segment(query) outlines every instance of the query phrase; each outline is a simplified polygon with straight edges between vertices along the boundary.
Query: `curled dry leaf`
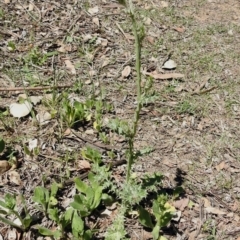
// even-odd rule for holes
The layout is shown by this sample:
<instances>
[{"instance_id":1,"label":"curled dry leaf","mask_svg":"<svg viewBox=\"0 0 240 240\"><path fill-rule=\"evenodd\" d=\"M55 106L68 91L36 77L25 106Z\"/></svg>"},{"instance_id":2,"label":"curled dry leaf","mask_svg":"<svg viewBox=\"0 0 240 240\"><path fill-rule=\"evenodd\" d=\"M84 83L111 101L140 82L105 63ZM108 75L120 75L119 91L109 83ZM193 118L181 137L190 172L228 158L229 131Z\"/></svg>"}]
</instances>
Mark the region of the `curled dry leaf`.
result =
<instances>
[{"instance_id":1,"label":"curled dry leaf","mask_svg":"<svg viewBox=\"0 0 240 240\"><path fill-rule=\"evenodd\" d=\"M90 163L88 161L84 160L81 160L77 161L77 169L80 170L84 170L82 169L86 170L89 170L91 167Z\"/></svg>"},{"instance_id":2,"label":"curled dry leaf","mask_svg":"<svg viewBox=\"0 0 240 240\"><path fill-rule=\"evenodd\" d=\"M15 117L19 118L27 116L31 111L32 109L32 104L30 103L27 100L23 103L12 103L10 106L10 114L14 117Z\"/></svg>"},{"instance_id":3,"label":"curled dry leaf","mask_svg":"<svg viewBox=\"0 0 240 240\"><path fill-rule=\"evenodd\" d=\"M155 38L151 36L147 36L146 39L150 44L154 45L155 41Z\"/></svg>"},{"instance_id":4,"label":"curled dry leaf","mask_svg":"<svg viewBox=\"0 0 240 240\"><path fill-rule=\"evenodd\" d=\"M92 77L96 75L96 71L94 70L90 70L89 72L89 76Z\"/></svg>"},{"instance_id":5,"label":"curled dry leaf","mask_svg":"<svg viewBox=\"0 0 240 240\"><path fill-rule=\"evenodd\" d=\"M4 160L1 160L0 163L0 174L1 174L9 170L11 167L8 161Z\"/></svg>"},{"instance_id":6,"label":"curled dry leaf","mask_svg":"<svg viewBox=\"0 0 240 240\"><path fill-rule=\"evenodd\" d=\"M92 80L90 79L86 80L85 83L86 85L90 85L92 82Z\"/></svg>"},{"instance_id":7,"label":"curled dry leaf","mask_svg":"<svg viewBox=\"0 0 240 240\"><path fill-rule=\"evenodd\" d=\"M98 10L98 6L94 6L96 7L90 8L88 9L88 13L90 13L92 15L96 14L97 12L98 14L99 8Z\"/></svg>"},{"instance_id":8,"label":"curled dry leaf","mask_svg":"<svg viewBox=\"0 0 240 240\"><path fill-rule=\"evenodd\" d=\"M93 23L94 23L99 27L100 26L99 19L98 17L95 17L92 19Z\"/></svg>"},{"instance_id":9,"label":"curled dry leaf","mask_svg":"<svg viewBox=\"0 0 240 240\"><path fill-rule=\"evenodd\" d=\"M218 215L225 215L226 213L217 208L211 207L206 207L205 210L207 213L210 213Z\"/></svg>"},{"instance_id":10,"label":"curled dry leaf","mask_svg":"<svg viewBox=\"0 0 240 240\"><path fill-rule=\"evenodd\" d=\"M110 60L109 59L105 59L102 64L101 66L102 68L106 66L110 63Z\"/></svg>"},{"instance_id":11,"label":"curled dry leaf","mask_svg":"<svg viewBox=\"0 0 240 240\"><path fill-rule=\"evenodd\" d=\"M26 100L28 98L27 94L23 93L25 94L19 94L17 98L17 101Z\"/></svg>"},{"instance_id":12,"label":"curled dry leaf","mask_svg":"<svg viewBox=\"0 0 240 240\"><path fill-rule=\"evenodd\" d=\"M108 44L108 40L103 38L98 37L96 41L96 45L100 45L106 47Z\"/></svg>"},{"instance_id":13,"label":"curled dry leaf","mask_svg":"<svg viewBox=\"0 0 240 240\"><path fill-rule=\"evenodd\" d=\"M67 136L71 134L71 129L69 128L67 128L64 133L64 134L62 135Z\"/></svg>"},{"instance_id":14,"label":"curled dry leaf","mask_svg":"<svg viewBox=\"0 0 240 240\"><path fill-rule=\"evenodd\" d=\"M211 205L211 203L207 198L203 197L200 199L204 201L204 207L210 207Z\"/></svg>"},{"instance_id":15,"label":"curled dry leaf","mask_svg":"<svg viewBox=\"0 0 240 240\"><path fill-rule=\"evenodd\" d=\"M48 112L39 112L36 116L36 118L40 125L42 125L47 124L52 117L50 113Z\"/></svg>"},{"instance_id":16,"label":"curled dry leaf","mask_svg":"<svg viewBox=\"0 0 240 240\"><path fill-rule=\"evenodd\" d=\"M10 171L8 175L11 182L17 185L21 185L22 183L19 173L15 171Z\"/></svg>"},{"instance_id":17,"label":"curled dry leaf","mask_svg":"<svg viewBox=\"0 0 240 240\"><path fill-rule=\"evenodd\" d=\"M175 211L175 214L172 219L174 221L178 222L179 221L181 217L181 213L183 213L181 211L177 211L176 213Z\"/></svg>"},{"instance_id":18,"label":"curled dry leaf","mask_svg":"<svg viewBox=\"0 0 240 240\"><path fill-rule=\"evenodd\" d=\"M223 169L227 168L227 167L224 161L221 162L221 163L216 166L215 167L217 171L219 171Z\"/></svg>"},{"instance_id":19,"label":"curled dry leaf","mask_svg":"<svg viewBox=\"0 0 240 240\"><path fill-rule=\"evenodd\" d=\"M82 36L83 40L84 44L85 43L92 39L94 37L92 36L93 35L87 34Z\"/></svg>"},{"instance_id":20,"label":"curled dry leaf","mask_svg":"<svg viewBox=\"0 0 240 240\"><path fill-rule=\"evenodd\" d=\"M146 25L150 25L152 22L152 20L151 19L147 17L148 18L144 19L144 21Z\"/></svg>"},{"instance_id":21,"label":"curled dry leaf","mask_svg":"<svg viewBox=\"0 0 240 240\"><path fill-rule=\"evenodd\" d=\"M165 8L169 6L169 3L166 1L160 1L160 7Z\"/></svg>"},{"instance_id":22,"label":"curled dry leaf","mask_svg":"<svg viewBox=\"0 0 240 240\"><path fill-rule=\"evenodd\" d=\"M94 130L92 129L88 129L84 132L89 135L93 135L94 134Z\"/></svg>"},{"instance_id":23,"label":"curled dry leaf","mask_svg":"<svg viewBox=\"0 0 240 240\"><path fill-rule=\"evenodd\" d=\"M41 96L30 96L29 99L33 104L34 105L36 105L41 102L41 101L43 97Z\"/></svg>"},{"instance_id":24,"label":"curled dry leaf","mask_svg":"<svg viewBox=\"0 0 240 240\"><path fill-rule=\"evenodd\" d=\"M9 229L8 233L7 234L7 239L10 240L17 240L18 238L17 237L17 233L16 229ZM14 220L13 222L19 226L21 226L22 225L19 219L18 218L18 222Z\"/></svg>"},{"instance_id":25,"label":"curled dry leaf","mask_svg":"<svg viewBox=\"0 0 240 240\"><path fill-rule=\"evenodd\" d=\"M70 60L67 59L64 61L67 68L70 72L72 75L76 75L76 71L74 66Z\"/></svg>"},{"instance_id":26,"label":"curled dry leaf","mask_svg":"<svg viewBox=\"0 0 240 240\"><path fill-rule=\"evenodd\" d=\"M34 6L31 2L28 6L28 10L31 11L33 11L34 7Z\"/></svg>"},{"instance_id":27,"label":"curled dry leaf","mask_svg":"<svg viewBox=\"0 0 240 240\"><path fill-rule=\"evenodd\" d=\"M171 60L166 61L162 67L164 69L170 69L168 70L174 69L178 66L177 65L174 61L170 59Z\"/></svg>"},{"instance_id":28,"label":"curled dry leaf","mask_svg":"<svg viewBox=\"0 0 240 240\"><path fill-rule=\"evenodd\" d=\"M183 198L174 202L174 207L182 211L188 206L189 200L188 198Z\"/></svg>"},{"instance_id":29,"label":"curled dry leaf","mask_svg":"<svg viewBox=\"0 0 240 240\"><path fill-rule=\"evenodd\" d=\"M131 67L130 66L126 66L123 70L122 73L122 77L126 78L127 77L130 75L131 71Z\"/></svg>"},{"instance_id":30,"label":"curled dry leaf","mask_svg":"<svg viewBox=\"0 0 240 240\"><path fill-rule=\"evenodd\" d=\"M107 217L111 215L112 213L113 212L107 209L106 209L100 213L100 217Z\"/></svg>"}]
</instances>

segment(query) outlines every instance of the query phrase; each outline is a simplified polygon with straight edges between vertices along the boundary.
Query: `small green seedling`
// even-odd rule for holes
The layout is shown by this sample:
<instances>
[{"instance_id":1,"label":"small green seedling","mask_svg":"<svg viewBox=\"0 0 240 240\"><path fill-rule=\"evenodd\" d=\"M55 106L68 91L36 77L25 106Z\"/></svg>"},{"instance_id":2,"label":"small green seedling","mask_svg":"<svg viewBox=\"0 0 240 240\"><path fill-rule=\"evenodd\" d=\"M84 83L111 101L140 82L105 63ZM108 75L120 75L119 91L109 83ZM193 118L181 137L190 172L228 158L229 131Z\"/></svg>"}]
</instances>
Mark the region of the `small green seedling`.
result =
<instances>
[{"instance_id":1,"label":"small green seedling","mask_svg":"<svg viewBox=\"0 0 240 240\"><path fill-rule=\"evenodd\" d=\"M114 131L115 132L121 135L122 135L127 138L131 138L133 134L132 128L127 121L121 120L117 118L115 119L113 119L109 121L108 127Z\"/></svg>"},{"instance_id":2,"label":"small green seedling","mask_svg":"<svg viewBox=\"0 0 240 240\"><path fill-rule=\"evenodd\" d=\"M9 51L14 51L16 48L16 46L14 42L10 41L8 43L8 47Z\"/></svg>"},{"instance_id":3,"label":"small green seedling","mask_svg":"<svg viewBox=\"0 0 240 240\"><path fill-rule=\"evenodd\" d=\"M96 150L92 148L87 146L88 147L83 148L81 151L81 153L82 157L90 161L99 165L102 161L102 157L99 151Z\"/></svg>"},{"instance_id":4,"label":"small green seedling","mask_svg":"<svg viewBox=\"0 0 240 240\"><path fill-rule=\"evenodd\" d=\"M72 233L75 238L76 239L87 240L91 240L94 232L93 230L84 230L84 223L82 219L77 212L78 211L74 211L74 212L72 220Z\"/></svg>"},{"instance_id":5,"label":"small green seedling","mask_svg":"<svg viewBox=\"0 0 240 240\"><path fill-rule=\"evenodd\" d=\"M153 239L155 240L164 239L164 238L160 236L160 232L161 228L168 225L171 220L173 215L175 212L175 208L168 203L167 201L167 197L163 195L161 195L157 198L158 199L153 201L153 208L152 206L153 215L155 218L155 225L153 224L152 219L152 214L151 214L146 210L140 206L139 209L139 219L140 223L146 227L153 229L152 231Z\"/></svg>"},{"instance_id":6,"label":"small green seedling","mask_svg":"<svg viewBox=\"0 0 240 240\"><path fill-rule=\"evenodd\" d=\"M177 112L180 112L178 113L182 114L186 113L192 115L194 114L196 110L196 106L193 105L190 101L186 100L185 100L181 102L176 106Z\"/></svg>"},{"instance_id":7,"label":"small green seedling","mask_svg":"<svg viewBox=\"0 0 240 240\"><path fill-rule=\"evenodd\" d=\"M77 101L75 101L73 105L68 99L64 99L62 103L62 106L61 117L63 121L64 122L65 122L68 127L72 127L78 122L84 121L84 120L88 119L86 111L86 107L84 104ZM90 118L89 121L91 118L90 116Z\"/></svg>"},{"instance_id":8,"label":"small green seedling","mask_svg":"<svg viewBox=\"0 0 240 240\"><path fill-rule=\"evenodd\" d=\"M76 187L80 194L76 194L74 197L74 201L70 204L74 209L79 211L81 216L81 217L85 217L91 214L92 211L98 207L102 198L102 193L103 189L95 179L93 173L89 173L88 178L90 185L90 186L81 180L77 178L75 181Z\"/></svg>"},{"instance_id":9,"label":"small green seedling","mask_svg":"<svg viewBox=\"0 0 240 240\"><path fill-rule=\"evenodd\" d=\"M72 225L73 225L73 216L75 211L73 208L69 208L64 212L61 215L59 209L56 208L56 207L54 208L49 209L49 218L55 222L58 226L58 229L53 231L45 227L39 226L38 225L38 229L39 233L45 236L51 236L55 238L55 239L64 238L65 236L65 232L66 228ZM83 220L79 221L79 224L82 225L81 222Z\"/></svg>"},{"instance_id":10,"label":"small green seedling","mask_svg":"<svg viewBox=\"0 0 240 240\"><path fill-rule=\"evenodd\" d=\"M20 215L17 210L17 201L16 196L10 194L6 194L3 201L0 200L0 220L4 223L21 230L22 231L28 231L26 230L30 227L32 220L32 218L29 213L26 207L25 198L24 200L23 196L20 196L21 203L23 204L24 214L22 215L23 214ZM2 215L14 215L20 222L20 224L15 223L17 222L12 221Z\"/></svg>"},{"instance_id":11,"label":"small green seedling","mask_svg":"<svg viewBox=\"0 0 240 240\"><path fill-rule=\"evenodd\" d=\"M39 147L36 147L31 150L25 145L24 146L24 153L29 156L33 158L33 157L38 156L40 151Z\"/></svg>"},{"instance_id":12,"label":"small green seedling","mask_svg":"<svg viewBox=\"0 0 240 240\"><path fill-rule=\"evenodd\" d=\"M43 187L39 186L35 188L34 193L32 200L37 203L41 206L40 210L42 210L47 217L48 215L50 219L55 218L54 215L55 214L53 210L52 212L53 207L57 205L58 203L57 198L56 200L56 195L59 187L57 183L54 182L51 187L50 193L49 190Z\"/></svg>"},{"instance_id":13,"label":"small green seedling","mask_svg":"<svg viewBox=\"0 0 240 240\"><path fill-rule=\"evenodd\" d=\"M33 64L41 66L46 62L48 57L47 54L42 53L38 48L33 48L23 59L26 64Z\"/></svg>"},{"instance_id":14,"label":"small green seedling","mask_svg":"<svg viewBox=\"0 0 240 240\"><path fill-rule=\"evenodd\" d=\"M104 132L99 132L99 137L103 143L108 144L109 144L110 140L109 142L109 138L108 135Z\"/></svg>"},{"instance_id":15,"label":"small green seedling","mask_svg":"<svg viewBox=\"0 0 240 240\"><path fill-rule=\"evenodd\" d=\"M33 201L37 203L41 206L40 210L44 212L45 216L54 221L59 227L59 229L54 231L51 230L41 226L38 226L39 233L43 235L50 236L52 236L57 239L64 236L64 231L67 226L71 224L71 220L73 212L73 209L68 209L67 211L60 215L60 210L56 207L58 203L56 196L57 193L59 188L58 184L54 182L51 186L51 190L50 191L47 189L43 187L36 187L34 192Z\"/></svg>"}]
</instances>

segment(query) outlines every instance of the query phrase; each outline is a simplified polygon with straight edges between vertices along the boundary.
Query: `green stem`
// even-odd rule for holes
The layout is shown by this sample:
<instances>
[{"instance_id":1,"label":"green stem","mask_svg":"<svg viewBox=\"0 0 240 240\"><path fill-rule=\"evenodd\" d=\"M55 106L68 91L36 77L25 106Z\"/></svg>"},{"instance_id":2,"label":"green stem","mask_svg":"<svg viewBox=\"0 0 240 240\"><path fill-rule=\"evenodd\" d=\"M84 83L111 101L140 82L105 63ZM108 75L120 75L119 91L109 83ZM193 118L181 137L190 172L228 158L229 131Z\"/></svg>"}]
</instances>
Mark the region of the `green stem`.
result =
<instances>
[{"instance_id":1,"label":"green stem","mask_svg":"<svg viewBox=\"0 0 240 240\"><path fill-rule=\"evenodd\" d=\"M136 65L136 70L137 76L136 80L137 90L137 105L134 116L133 129L132 135L130 137L128 141L129 147L129 153L127 167L127 172L126 181L129 182L133 161L134 163L134 140L137 130L138 122L140 117L140 113L142 106L141 98L142 94L141 83L141 37L139 36L137 23L135 17L133 8L131 0L129 0L129 11L132 23L134 36L135 40L135 45Z\"/></svg>"},{"instance_id":2,"label":"green stem","mask_svg":"<svg viewBox=\"0 0 240 240\"><path fill-rule=\"evenodd\" d=\"M133 138L129 138L128 142L129 152L127 164L127 170L126 181L129 182L130 178L132 165L134 161L134 148L133 143L134 139Z\"/></svg>"}]
</instances>

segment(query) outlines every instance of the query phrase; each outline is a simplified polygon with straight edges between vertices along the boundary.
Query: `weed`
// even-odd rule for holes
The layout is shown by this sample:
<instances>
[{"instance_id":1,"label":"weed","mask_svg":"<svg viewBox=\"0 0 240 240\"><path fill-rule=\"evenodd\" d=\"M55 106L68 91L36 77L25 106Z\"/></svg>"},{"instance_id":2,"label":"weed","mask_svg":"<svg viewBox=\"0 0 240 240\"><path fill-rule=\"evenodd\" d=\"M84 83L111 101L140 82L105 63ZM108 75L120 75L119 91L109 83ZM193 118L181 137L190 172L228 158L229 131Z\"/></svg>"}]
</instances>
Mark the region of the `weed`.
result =
<instances>
[{"instance_id":1,"label":"weed","mask_svg":"<svg viewBox=\"0 0 240 240\"><path fill-rule=\"evenodd\" d=\"M69 208L64 212L60 214L60 210L57 206L59 201L55 198L60 185L53 183L50 191L43 187L37 187L34 192L33 201L39 204L42 210L46 216L57 224L60 229L53 231L47 228L40 226L38 226L39 233L46 236L52 236L56 239L62 238L66 237L65 233L67 227L71 227L72 233L75 239L91 239L93 231L89 230L85 231L84 226L83 217L87 216L97 207L100 202L102 194L102 188L98 184L93 181L92 175L89 175L89 179L93 187L89 187L85 183L78 179L76 179L76 187L83 194L75 195L74 197L74 201L69 205L73 206Z\"/></svg>"},{"instance_id":2,"label":"weed","mask_svg":"<svg viewBox=\"0 0 240 240\"><path fill-rule=\"evenodd\" d=\"M1 214L0 216L0 220L4 223L21 230L23 231L27 231L30 226L33 219L32 218L29 213L28 209L27 209L25 200L23 196L21 194L18 198L18 203L19 201L22 205L23 203L23 209L24 213L23 214L19 214L17 208L17 198L15 195L7 194L4 197L4 201L1 201L0 199L0 213L5 215L5 216L4 218ZM7 217L5 217L9 215L14 215L19 222L19 223L15 221L9 220Z\"/></svg>"},{"instance_id":3,"label":"weed","mask_svg":"<svg viewBox=\"0 0 240 240\"><path fill-rule=\"evenodd\" d=\"M202 227L202 231L205 232L210 233L210 236L207 237L207 240L213 240L217 239L216 236L216 224L214 220L210 219L209 219L205 221Z\"/></svg>"},{"instance_id":4,"label":"weed","mask_svg":"<svg viewBox=\"0 0 240 240\"><path fill-rule=\"evenodd\" d=\"M48 57L47 54L41 53L41 51L37 48L33 48L24 58L23 56L23 60L26 65L32 64L41 66L46 62Z\"/></svg>"},{"instance_id":5,"label":"weed","mask_svg":"<svg viewBox=\"0 0 240 240\"><path fill-rule=\"evenodd\" d=\"M152 230L153 239L155 240L159 239L160 233L160 229L168 224L171 219L173 214L175 211L174 207L171 206L167 201L167 197L163 195L160 195L153 203L152 211L155 218L155 227L152 221L152 217L150 213L146 210L141 207L139 207L139 221L145 226L154 230Z\"/></svg>"},{"instance_id":6,"label":"weed","mask_svg":"<svg viewBox=\"0 0 240 240\"><path fill-rule=\"evenodd\" d=\"M193 105L190 101L186 100L183 101L178 103L176 107L176 109L178 113L183 114L185 113L193 115L195 112L196 108L197 107Z\"/></svg>"}]
</instances>

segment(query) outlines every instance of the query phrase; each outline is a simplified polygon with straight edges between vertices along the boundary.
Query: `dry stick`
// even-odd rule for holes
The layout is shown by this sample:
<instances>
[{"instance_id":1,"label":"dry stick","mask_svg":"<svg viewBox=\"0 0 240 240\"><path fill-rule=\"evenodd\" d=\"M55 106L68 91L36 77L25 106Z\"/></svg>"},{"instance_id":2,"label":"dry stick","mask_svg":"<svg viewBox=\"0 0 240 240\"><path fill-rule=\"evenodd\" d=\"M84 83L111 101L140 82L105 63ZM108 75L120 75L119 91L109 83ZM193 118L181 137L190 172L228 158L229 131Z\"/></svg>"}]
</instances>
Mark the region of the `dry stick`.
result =
<instances>
[{"instance_id":1,"label":"dry stick","mask_svg":"<svg viewBox=\"0 0 240 240\"><path fill-rule=\"evenodd\" d=\"M73 130L71 128L71 131L77 138L86 143L86 142L90 144L99 148L101 148L105 150L111 150L109 151L113 150L117 150L115 148L109 145L107 145L99 143L95 143L90 140L86 138L84 138L78 134Z\"/></svg>"},{"instance_id":2,"label":"dry stick","mask_svg":"<svg viewBox=\"0 0 240 240\"><path fill-rule=\"evenodd\" d=\"M190 94L192 95L201 95L207 93L208 93L218 88L219 87L215 86L213 87L212 87L208 89L202 91L196 92L195 91Z\"/></svg>"},{"instance_id":3,"label":"dry stick","mask_svg":"<svg viewBox=\"0 0 240 240\"><path fill-rule=\"evenodd\" d=\"M64 85L60 86L46 86L30 87L14 87L6 88L0 87L0 92L3 91L32 91L37 90L35 91L42 90L54 89L69 88L73 86L74 85Z\"/></svg>"},{"instance_id":4,"label":"dry stick","mask_svg":"<svg viewBox=\"0 0 240 240\"><path fill-rule=\"evenodd\" d=\"M119 29L126 39L129 44L130 42L127 36L123 30L117 22L116 23L116 24Z\"/></svg>"}]
</instances>

